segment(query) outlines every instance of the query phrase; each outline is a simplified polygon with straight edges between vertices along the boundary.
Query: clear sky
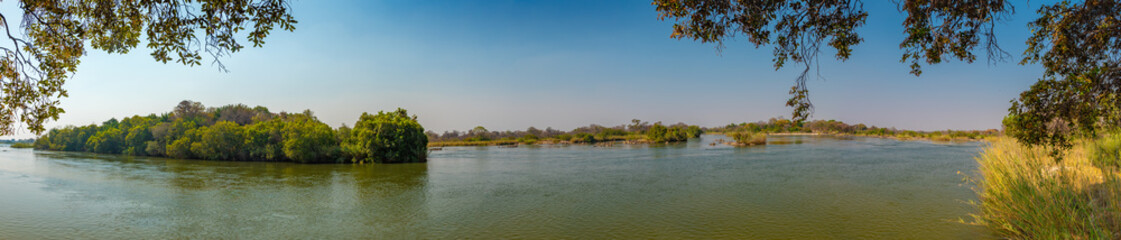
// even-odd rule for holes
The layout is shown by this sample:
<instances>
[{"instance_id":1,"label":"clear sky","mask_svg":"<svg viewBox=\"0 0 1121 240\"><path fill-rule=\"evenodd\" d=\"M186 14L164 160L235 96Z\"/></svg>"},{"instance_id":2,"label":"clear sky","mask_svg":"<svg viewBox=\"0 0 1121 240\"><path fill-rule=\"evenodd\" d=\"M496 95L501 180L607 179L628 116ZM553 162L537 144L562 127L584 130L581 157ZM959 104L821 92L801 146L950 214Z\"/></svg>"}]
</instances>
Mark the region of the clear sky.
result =
<instances>
[{"instance_id":1,"label":"clear sky","mask_svg":"<svg viewBox=\"0 0 1121 240\"><path fill-rule=\"evenodd\" d=\"M563 1L321 1L295 0L291 6L298 21L296 32L274 32L263 48L249 48L222 60L231 72L225 73L210 65L192 67L154 62L144 45L123 56L91 51L65 86L71 96L61 100L66 113L47 127L90 124L132 115L167 112L181 100L188 99L212 106L240 103L265 106L274 112L312 110L323 121L334 126L352 125L361 113L406 108L430 131L467 130L479 124L492 130L518 130L532 126L567 130L588 124L619 125L634 119L714 126L791 115L784 105L797 68L772 69L770 45L757 49L745 41L728 41L721 53L713 45L669 38L672 23L660 21L650 1L567 0ZM1020 4L1013 19L997 27L1001 45L1016 58L996 65L986 65L984 52L974 64L955 62L925 67L922 77L909 76L907 64L900 63L903 16L890 1L865 1L870 17L860 32L864 39L847 62L834 61L831 55L822 55L820 73L825 78L810 80L809 87L816 112L812 118L923 130L999 128L1011 100L1032 84L1042 72L1041 66L1017 64L1028 34L1027 23L1040 3ZM33 136L26 132L5 138ZM13 2L3 3L9 13Z\"/></svg>"}]
</instances>

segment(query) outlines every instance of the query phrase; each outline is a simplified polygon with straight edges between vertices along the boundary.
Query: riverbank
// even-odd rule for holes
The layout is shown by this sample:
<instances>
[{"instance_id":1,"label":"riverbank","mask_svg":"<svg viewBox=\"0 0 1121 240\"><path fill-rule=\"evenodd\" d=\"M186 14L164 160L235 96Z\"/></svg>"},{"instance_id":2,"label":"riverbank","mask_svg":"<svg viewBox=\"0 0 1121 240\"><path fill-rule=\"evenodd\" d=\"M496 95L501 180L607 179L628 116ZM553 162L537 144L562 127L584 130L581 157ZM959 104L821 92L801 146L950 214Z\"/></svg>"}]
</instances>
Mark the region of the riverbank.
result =
<instances>
[{"instance_id":1,"label":"riverbank","mask_svg":"<svg viewBox=\"0 0 1121 240\"><path fill-rule=\"evenodd\" d=\"M1003 237L1014 239L1121 239L1121 175L1117 169L1117 154L1121 144L1121 136L1115 136L1110 139L1082 140L1073 148L1065 152L1061 161L1051 157L1043 147L1028 148L1007 137L994 139L977 159L979 166L978 175L970 177L978 186L979 202L972 202L981 211L973 215L972 224L986 226Z\"/></svg>"}]
</instances>

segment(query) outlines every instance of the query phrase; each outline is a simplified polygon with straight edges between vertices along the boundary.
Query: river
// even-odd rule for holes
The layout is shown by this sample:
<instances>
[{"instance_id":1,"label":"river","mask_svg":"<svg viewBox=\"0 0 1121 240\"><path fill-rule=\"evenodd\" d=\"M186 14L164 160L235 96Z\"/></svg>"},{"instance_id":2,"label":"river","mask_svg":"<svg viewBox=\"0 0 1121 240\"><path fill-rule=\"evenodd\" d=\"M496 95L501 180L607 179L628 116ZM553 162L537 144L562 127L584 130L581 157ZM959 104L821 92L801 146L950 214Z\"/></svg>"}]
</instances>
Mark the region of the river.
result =
<instances>
[{"instance_id":1,"label":"river","mask_svg":"<svg viewBox=\"0 0 1121 240\"><path fill-rule=\"evenodd\" d=\"M958 172L973 173L982 143L938 143L870 138L840 138L804 136L771 137L772 145L741 148L708 145L722 136L706 135L699 141L665 145L618 145L603 147L584 145L501 147L450 147L431 152L428 164L366 165L340 164L308 165L286 163L201 161L0 148L0 239L78 238L101 239L231 238L248 239L450 239L541 238L584 239L712 238L737 239L973 239L987 236L984 228L955 222L975 210L965 202L977 198Z\"/></svg>"}]
</instances>

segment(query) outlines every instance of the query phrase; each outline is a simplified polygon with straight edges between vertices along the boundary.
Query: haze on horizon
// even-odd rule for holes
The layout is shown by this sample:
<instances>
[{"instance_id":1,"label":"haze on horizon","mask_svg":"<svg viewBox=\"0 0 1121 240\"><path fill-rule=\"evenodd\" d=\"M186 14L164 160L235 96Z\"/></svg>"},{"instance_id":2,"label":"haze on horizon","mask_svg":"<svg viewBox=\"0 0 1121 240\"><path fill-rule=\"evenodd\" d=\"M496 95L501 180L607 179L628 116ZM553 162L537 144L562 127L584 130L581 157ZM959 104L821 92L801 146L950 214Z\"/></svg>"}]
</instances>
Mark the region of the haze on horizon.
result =
<instances>
[{"instance_id":1,"label":"haze on horizon","mask_svg":"<svg viewBox=\"0 0 1121 240\"><path fill-rule=\"evenodd\" d=\"M774 71L770 45L756 49L745 41L727 42L720 52L713 45L669 38L672 22L660 21L650 1L559 1L537 2L507 1L296 1L291 8L299 23L295 32L276 31L262 48L249 48L221 60L232 71L227 74L208 64L196 67L156 63L143 47L125 55L109 55L94 49L65 86L70 96L61 100L65 112L58 121L48 122L47 128L98 123L112 118L168 112L181 100L199 101L209 107L240 103L264 106L275 112L312 110L323 121L334 126L352 125L361 113L406 108L428 130L439 132L483 126L491 130L518 130L532 127L568 130L590 124L616 126L634 119L713 126L790 116L791 109L784 106L790 86L799 69L793 65ZM900 63L903 17L891 2L881 1L864 5L870 16L861 30L863 39L848 62L834 61L829 51L823 52L819 69L813 70L824 78L808 81L816 111L811 119L828 119L905 129L927 130L999 128L1011 100L1037 80L1043 69L1037 65L1018 66L1029 19L1035 19L1034 8L1020 3L1013 18L998 28L998 40L1014 58L991 66L981 55L974 64L955 62L926 66L921 77L911 76L906 64ZM3 139L35 137L26 130ZM15 2L3 2L6 16L14 8Z\"/></svg>"}]
</instances>

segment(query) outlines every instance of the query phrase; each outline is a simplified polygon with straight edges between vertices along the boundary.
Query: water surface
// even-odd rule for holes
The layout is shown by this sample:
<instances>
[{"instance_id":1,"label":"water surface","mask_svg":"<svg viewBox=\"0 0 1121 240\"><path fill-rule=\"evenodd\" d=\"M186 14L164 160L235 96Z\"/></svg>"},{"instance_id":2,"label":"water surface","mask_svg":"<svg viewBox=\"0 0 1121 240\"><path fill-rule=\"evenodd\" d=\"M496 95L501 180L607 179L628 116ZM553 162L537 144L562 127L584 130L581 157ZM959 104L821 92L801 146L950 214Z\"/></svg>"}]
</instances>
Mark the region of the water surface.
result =
<instances>
[{"instance_id":1,"label":"water surface","mask_svg":"<svg viewBox=\"0 0 1121 240\"><path fill-rule=\"evenodd\" d=\"M0 147L0 239L57 238L247 238L255 239L308 238L444 239L449 238L596 238L857 239L971 239L985 236L984 229L954 222L973 210L963 202L977 198L957 172L975 172L979 143L949 144L869 138L842 139L798 136L772 137L771 142L788 144L743 148L708 145L722 136L705 135L702 140L683 144L655 145L493 147L451 147L432 152L428 164L371 165L304 165L285 163L221 162L41 151Z\"/></svg>"}]
</instances>

